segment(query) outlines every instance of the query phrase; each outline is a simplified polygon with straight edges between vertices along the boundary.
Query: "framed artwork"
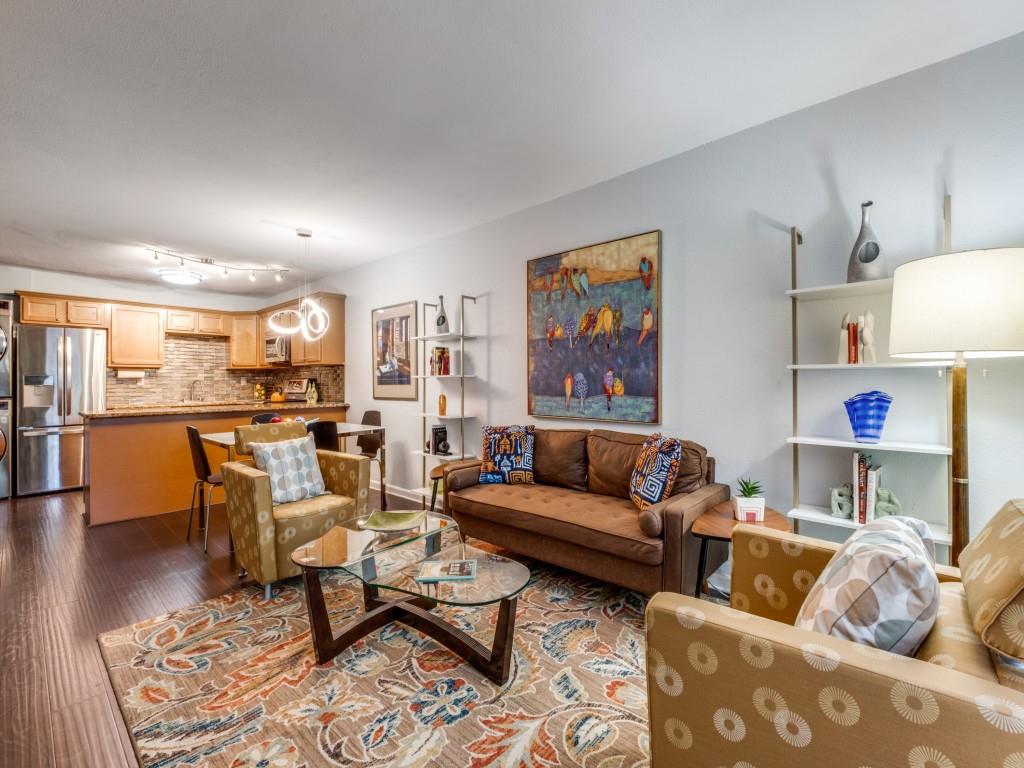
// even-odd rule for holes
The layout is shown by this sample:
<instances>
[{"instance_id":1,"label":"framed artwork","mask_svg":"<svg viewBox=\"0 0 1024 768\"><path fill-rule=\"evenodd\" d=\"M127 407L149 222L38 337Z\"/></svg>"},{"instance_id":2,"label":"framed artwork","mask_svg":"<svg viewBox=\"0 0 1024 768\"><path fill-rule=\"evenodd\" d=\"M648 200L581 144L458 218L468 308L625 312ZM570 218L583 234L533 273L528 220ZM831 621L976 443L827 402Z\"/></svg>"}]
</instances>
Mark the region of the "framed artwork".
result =
<instances>
[{"instance_id":1,"label":"framed artwork","mask_svg":"<svg viewBox=\"0 0 1024 768\"><path fill-rule=\"evenodd\" d=\"M657 424L660 420L660 282L661 231L649 232L527 261L528 413L533 416Z\"/></svg>"},{"instance_id":2,"label":"framed artwork","mask_svg":"<svg viewBox=\"0 0 1024 768\"><path fill-rule=\"evenodd\" d=\"M418 393L416 343L414 339L417 333L417 301L412 301L372 310L371 314L373 365L373 381L372 394L374 399L391 400L418 400Z\"/></svg>"}]
</instances>

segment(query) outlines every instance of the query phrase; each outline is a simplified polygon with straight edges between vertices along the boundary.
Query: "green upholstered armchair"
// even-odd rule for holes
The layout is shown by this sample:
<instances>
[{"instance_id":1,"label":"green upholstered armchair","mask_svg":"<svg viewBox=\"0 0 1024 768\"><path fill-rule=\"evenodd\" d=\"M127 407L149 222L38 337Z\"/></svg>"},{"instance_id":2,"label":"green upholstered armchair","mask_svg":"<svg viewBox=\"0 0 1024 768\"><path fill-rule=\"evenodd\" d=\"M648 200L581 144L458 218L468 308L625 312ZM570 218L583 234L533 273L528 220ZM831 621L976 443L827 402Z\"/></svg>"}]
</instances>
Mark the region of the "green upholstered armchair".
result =
<instances>
[{"instance_id":1,"label":"green upholstered armchair","mask_svg":"<svg viewBox=\"0 0 1024 768\"><path fill-rule=\"evenodd\" d=\"M336 524L365 514L369 492L370 462L368 458L333 451L317 450L318 464L329 494L283 504L273 505L269 475L257 469L251 459L229 462L222 465L228 519L237 561L253 579L264 586L266 598L270 598L273 582L301 574L301 569L292 563L290 556L294 549L319 537ZM251 455L251 444L295 439L306 435L305 424L287 422L244 426L235 428L236 454Z\"/></svg>"}]
</instances>

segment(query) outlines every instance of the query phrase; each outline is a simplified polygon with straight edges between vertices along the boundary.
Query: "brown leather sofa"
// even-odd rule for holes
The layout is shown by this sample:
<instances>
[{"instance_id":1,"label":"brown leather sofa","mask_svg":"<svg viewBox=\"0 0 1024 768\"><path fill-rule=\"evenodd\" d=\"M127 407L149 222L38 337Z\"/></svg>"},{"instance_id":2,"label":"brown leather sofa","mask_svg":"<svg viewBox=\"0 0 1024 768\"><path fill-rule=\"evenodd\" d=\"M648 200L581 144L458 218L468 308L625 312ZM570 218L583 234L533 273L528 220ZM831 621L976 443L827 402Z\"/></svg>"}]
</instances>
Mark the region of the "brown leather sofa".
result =
<instances>
[{"instance_id":1,"label":"brown leather sofa","mask_svg":"<svg viewBox=\"0 0 1024 768\"><path fill-rule=\"evenodd\" d=\"M645 436L601 429L535 430L534 484L478 484L479 465L456 467L445 473L444 509L458 522L463 534L496 544L506 549L648 594L666 590L693 593L699 544L689 533L694 520L712 506L729 498L729 487L714 482L714 460L701 445L684 440L680 473L669 498L641 513L629 498L630 477ZM725 558L725 546L713 546L709 555L709 574Z\"/></svg>"}]
</instances>

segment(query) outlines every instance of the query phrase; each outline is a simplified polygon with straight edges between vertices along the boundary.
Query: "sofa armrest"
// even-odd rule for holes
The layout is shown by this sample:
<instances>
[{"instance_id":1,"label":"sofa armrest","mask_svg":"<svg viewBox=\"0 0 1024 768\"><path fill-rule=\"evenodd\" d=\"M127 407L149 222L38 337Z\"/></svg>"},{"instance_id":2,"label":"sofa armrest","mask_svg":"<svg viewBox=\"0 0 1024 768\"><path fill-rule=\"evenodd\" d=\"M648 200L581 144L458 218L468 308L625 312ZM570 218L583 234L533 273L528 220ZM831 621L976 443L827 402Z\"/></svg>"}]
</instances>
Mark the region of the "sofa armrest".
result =
<instances>
[{"instance_id":1,"label":"sofa armrest","mask_svg":"<svg viewBox=\"0 0 1024 768\"><path fill-rule=\"evenodd\" d=\"M908 765L1007 766L1016 764L1010 756L1024 751L1024 693L931 663L868 648L678 594L659 593L648 603L646 621L651 765L655 768L684 765L699 768L739 764L808 768L839 764L885 766ZM837 753L842 743L854 752Z\"/></svg>"},{"instance_id":2,"label":"sofa armrest","mask_svg":"<svg viewBox=\"0 0 1024 768\"><path fill-rule=\"evenodd\" d=\"M334 451L320 449L316 451L318 462L327 490L334 494L350 497L356 500L356 516L361 516L365 514L368 500L370 476L370 458Z\"/></svg>"},{"instance_id":3,"label":"sofa armrest","mask_svg":"<svg viewBox=\"0 0 1024 768\"><path fill-rule=\"evenodd\" d=\"M450 492L474 486L479 484L480 462L469 465L464 465L445 471L443 477L443 508L446 515L451 516L449 497Z\"/></svg>"},{"instance_id":4,"label":"sofa armrest","mask_svg":"<svg viewBox=\"0 0 1024 768\"><path fill-rule=\"evenodd\" d=\"M649 509L649 513L658 506L657 515L660 519L662 528L661 533L664 548L662 585L664 589L679 592L692 592L695 582L699 544L689 533L693 523L701 514L717 504L729 498L729 486L716 483L704 486L693 492L672 497ZM725 546L718 548L709 561L709 569L716 567L724 558Z\"/></svg>"},{"instance_id":5,"label":"sofa armrest","mask_svg":"<svg viewBox=\"0 0 1024 768\"><path fill-rule=\"evenodd\" d=\"M221 470L224 484L227 517L235 550L235 558L258 583L271 584L277 577L275 530L271 487L269 475L259 470L249 462L234 461L221 464Z\"/></svg>"}]
</instances>

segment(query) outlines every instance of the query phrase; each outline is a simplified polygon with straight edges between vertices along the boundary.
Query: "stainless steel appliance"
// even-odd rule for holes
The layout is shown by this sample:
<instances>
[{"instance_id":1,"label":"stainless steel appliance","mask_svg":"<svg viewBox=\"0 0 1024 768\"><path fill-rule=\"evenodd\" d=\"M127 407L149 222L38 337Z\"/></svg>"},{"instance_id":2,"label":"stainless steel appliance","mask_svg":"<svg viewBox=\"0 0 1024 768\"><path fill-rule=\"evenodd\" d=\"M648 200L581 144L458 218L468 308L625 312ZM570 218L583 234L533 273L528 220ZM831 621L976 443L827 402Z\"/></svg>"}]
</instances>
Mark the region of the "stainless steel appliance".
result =
<instances>
[{"instance_id":1,"label":"stainless steel appliance","mask_svg":"<svg viewBox=\"0 0 1024 768\"><path fill-rule=\"evenodd\" d=\"M0 297L0 398L11 398L13 394L13 370L12 366L13 352L13 327L12 323L13 315L14 297Z\"/></svg>"},{"instance_id":2,"label":"stainless steel appliance","mask_svg":"<svg viewBox=\"0 0 1024 768\"><path fill-rule=\"evenodd\" d=\"M105 406L106 332L86 329L47 327L17 324L17 369L16 494L22 495L82 487L84 440L81 411L103 410Z\"/></svg>"},{"instance_id":3,"label":"stainless steel appliance","mask_svg":"<svg viewBox=\"0 0 1024 768\"><path fill-rule=\"evenodd\" d=\"M284 393L286 401L306 401L308 387L311 383L316 384L316 378L299 377L286 380L284 387Z\"/></svg>"},{"instance_id":4,"label":"stainless steel appliance","mask_svg":"<svg viewBox=\"0 0 1024 768\"><path fill-rule=\"evenodd\" d=\"M264 343L264 360L266 363L285 364L290 361L290 337L283 335L265 337Z\"/></svg>"},{"instance_id":5,"label":"stainless steel appliance","mask_svg":"<svg viewBox=\"0 0 1024 768\"><path fill-rule=\"evenodd\" d=\"M0 399L0 498L7 498L11 495L13 480L12 474L13 434L13 418L12 401L8 399Z\"/></svg>"}]
</instances>

